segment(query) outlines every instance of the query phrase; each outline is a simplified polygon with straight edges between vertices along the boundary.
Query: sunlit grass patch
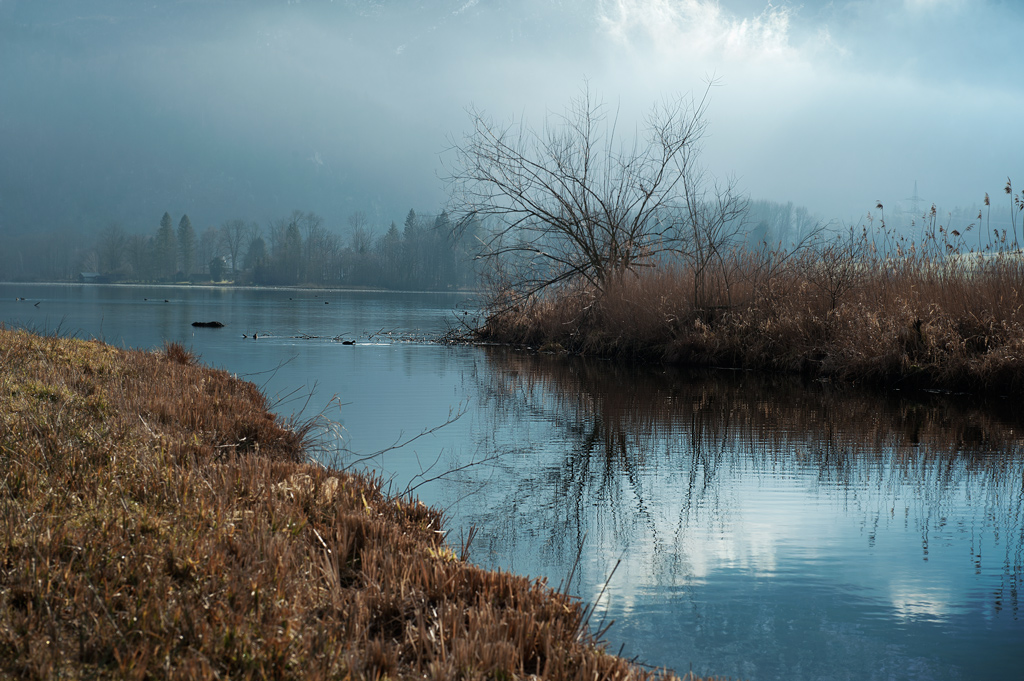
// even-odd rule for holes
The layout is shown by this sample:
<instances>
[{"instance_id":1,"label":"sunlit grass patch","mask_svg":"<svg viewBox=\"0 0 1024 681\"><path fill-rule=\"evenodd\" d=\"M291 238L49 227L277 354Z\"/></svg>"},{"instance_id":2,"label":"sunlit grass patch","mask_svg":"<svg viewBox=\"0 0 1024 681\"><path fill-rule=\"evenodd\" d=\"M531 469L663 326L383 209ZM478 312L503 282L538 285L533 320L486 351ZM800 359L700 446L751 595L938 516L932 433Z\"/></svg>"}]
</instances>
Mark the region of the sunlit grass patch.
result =
<instances>
[{"instance_id":1,"label":"sunlit grass patch","mask_svg":"<svg viewBox=\"0 0 1024 681\"><path fill-rule=\"evenodd\" d=\"M0 329L0 676L24 678L142 678L146 677L373 678L645 678L652 675L603 651L587 628L587 610L581 603L534 580L472 567L443 542L442 514L411 499L390 499L377 481L304 462L312 425L292 425L269 413L264 395L253 385L197 364L190 350L174 345L157 354L119 350L102 344Z\"/></svg>"}]
</instances>

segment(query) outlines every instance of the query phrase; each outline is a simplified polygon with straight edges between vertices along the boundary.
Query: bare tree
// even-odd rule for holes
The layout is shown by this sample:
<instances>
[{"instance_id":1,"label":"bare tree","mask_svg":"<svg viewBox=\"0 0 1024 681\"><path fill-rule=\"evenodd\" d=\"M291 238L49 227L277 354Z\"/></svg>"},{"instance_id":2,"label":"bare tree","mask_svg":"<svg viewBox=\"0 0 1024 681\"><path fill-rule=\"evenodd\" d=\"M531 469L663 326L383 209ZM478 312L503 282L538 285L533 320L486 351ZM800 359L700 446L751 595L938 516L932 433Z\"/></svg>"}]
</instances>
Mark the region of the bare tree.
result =
<instances>
[{"instance_id":1,"label":"bare tree","mask_svg":"<svg viewBox=\"0 0 1024 681\"><path fill-rule=\"evenodd\" d=\"M251 269L257 261L265 257L265 241L263 237L263 228L258 222L252 221L247 225L245 240L245 248L246 254L242 261L246 269ZM253 246L259 241L259 246Z\"/></svg>"},{"instance_id":2,"label":"bare tree","mask_svg":"<svg viewBox=\"0 0 1024 681\"><path fill-rule=\"evenodd\" d=\"M365 213L361 211L356 211L349 215L347 220L350 228L350 242L352 250L360 255L364 255L371 250L373 242L373 236L368 227L368 221Z\"/></svg>"},{"instance_id":3,"label":"bare tree","mask_svg":"<svg viewBox=\"0 0 1024 681\"><path fill-rule=\"evenodd\" d=\"M128 238L124 230L119 223L114 222L103 229L99 236L98 251L98 267L97 271L103 274L112 274L119 273L124 268Z\"/></svg>"},{"instance_id":4,"label":"bare tree","mask_svg":"<svg viewBox=\"0 0 1024 681\"><path fill-rule=\"evenodd\" d=\"M324 219L313 212L305 212L300 220L305 237L303 247L307 281L311 283L323 284L328 282L330 275L330 264L339 249L338 237L324 226Z\"/></svg>"},{"instance_id":5,"label":"bare tree","mask_svg":"<svg viewBox=\"0 0 1024 681\"><path fill-rule=\"evenodd\" d=\"M249 231L245 222L240 219L228 220L224 221L220 228L220 243L223 250L230 258L231 262L231 270L233 274L237 273L239 262L239 257L242 246L245 242Z\"/></svg>"},{"instance_id":6,"label":"bare tree","mask_svg":"<svg viewBox=\"0 0 1024 681\"><path fill-rule=\"evenodd\" d=\"M221 245L221 232L215 227L211 225L201 234L198 240L197 251L197 266L202 269L206 270L209 264L213 259L221 256L223 252Z\"/></svg>"},{"instance_id":7,"label":"bare tree","mask_svg":"<svg viewBox=\"0 0 1024 681\"><path fill-rule=\"evenodd\" d=\"M845 234L841 232L832 234L820 233L820 238L815 238L811 248L801 253L800 264L807 279L828 299L830 310L834 312L844 295L862 284L867 274L865 256L873 251L866 229L858 234L851 226Z\"/></svg>"},{"instance_id":8,"label":"bare tree","mask_svg":"<svg viewBox=\"0 0 1024 681\"><path fill-rule=\"evenodd\" d=\"M347 221L351 230L367 229L369 223L365 211L355 211L348 216Z\"/></svg>"},{"instance_id":9,"label":"bare tree","mask_svg":"<svg viewBox=\"0 0 1024 681\"><path fill-rule=\"evenodd\" d=\"M734 273L726 259L745 229L745 218L748 202L746 198L737 194L731 182L724 186L705 183L703 171L694 170L680 181L684 200L676 207L677 214L670 220L678 231L672 244L672 250L678 253L688 263L693 281L692 290L692 304L700 310L714 305L714 300L730 300ZM717 284L717 290L711 290Z\"/></svg>"},{"instance_id":10,"label":"bare tree","mask_svg":"<svg viewBox=\"0 0 1024 681\"><path fill-rule=\"evenodd\" d=\"M469 109L472 129L461 142L453 142L447 180L456 226L484 219L491 228L480 233L481 256L496 260L516 294L529 295L566 281L582 278L599 290L623 273L654 264L668 252L690 254L705 266L720 253L746 203L731 186L708 188L707 175L697 163L711 84L700 97L678 96L650 109L642 128L629 140L620 140L616 135L617 114L595 99L586 85L561 115L550 118L539 132L521 121L499 126L478 109Z\"/></svg>"},{"instance_id":11,"label":"bare tree","mask_svg":"<svg viewBox=\"0 0 1024 681\"><path fill-rule=\"evenodd\" d=\"M144 235L136 234L126 237L125 248L125 252L128 266L131 272L133 279L137 281L147 279L147 273L153 272L150 265L151 247L151 239Z\"/></svg>"}]
</instances>

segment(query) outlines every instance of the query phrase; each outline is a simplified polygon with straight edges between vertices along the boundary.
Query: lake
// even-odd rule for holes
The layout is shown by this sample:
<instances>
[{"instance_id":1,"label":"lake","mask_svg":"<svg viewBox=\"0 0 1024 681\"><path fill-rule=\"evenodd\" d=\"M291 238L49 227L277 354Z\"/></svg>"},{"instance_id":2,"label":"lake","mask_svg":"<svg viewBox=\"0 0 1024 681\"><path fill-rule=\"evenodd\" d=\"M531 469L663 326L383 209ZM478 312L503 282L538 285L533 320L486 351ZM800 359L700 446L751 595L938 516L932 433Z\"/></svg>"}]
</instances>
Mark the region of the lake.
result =
<instances>
[{"instance_id":1,"label":"lake","mask_svg":"<svg viewBox=\"0 0 1024 681\"><path fill-rule=\"evenodd\" d=\"M452 544L477 527L470 557L481 565L549 579L594 604L593 627L615 621L606 634L611 650L656 666L749 679L1022 679L1024 623L1019 607L1024 558L1024 422L1018 400L875 391L732 370L699 373L429 342L461 320L473 320L472 302L460 294L436 294L138 286L0 284L0 318L6 325L104 340L125 347L160 348L166 340L181 342L211 364L260 384L280 414L330 421L316 456L330 463L375 471L395 493L408 490L447 512ZM221 329L193 328L193 320L224 322Z\"/></svg>"}]
</instances>

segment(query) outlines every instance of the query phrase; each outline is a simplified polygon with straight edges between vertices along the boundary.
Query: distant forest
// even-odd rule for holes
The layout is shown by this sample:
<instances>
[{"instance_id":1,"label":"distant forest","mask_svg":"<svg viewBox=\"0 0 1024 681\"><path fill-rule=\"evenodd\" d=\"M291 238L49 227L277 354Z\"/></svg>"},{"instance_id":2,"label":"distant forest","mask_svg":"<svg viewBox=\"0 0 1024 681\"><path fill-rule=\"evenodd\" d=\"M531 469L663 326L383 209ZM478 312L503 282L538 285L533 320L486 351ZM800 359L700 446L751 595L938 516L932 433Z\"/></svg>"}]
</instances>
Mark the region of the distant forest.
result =
<instances>
[{"instance_id":1,"label":"distant forest","mask_svg":"<svg viewBox=\"0 0 1024 681\"><path fill-rule=\"evenodd\" d=\"M188 214L176 219L166 212L151 233L130 233L115 223L95 234L76 232L25 233L5 236L0 243L0 281L83 281L128 283L219 282L274 286L370 287L403 290L443 290L478 287L476 252L485 228L478 223L455 231L447 213L428 215L409 210L401 227L393 221L386 230L372 229L364 212L349 214L346 234L327 227L323 218L314 213L295 210L288 216L261 224L234 218L197 233ZM922 214L900 211L890 215L866 213L867 221L883 217L890 227L916 241L937 218L945 230L962 241L961 248L982 250L1002 230L1002 239L1013 226L1004 216L982 214L980 208L958 209L937 215L935 208ZM824 222L803 207L766 200L752 200L742 217L741 241L751 244L784 245L797 242Z\"/></svg>"},{"instance_id":2,"label":"distant forest","mask_svg":"<svg viewBox=\"0 0 1024 681\"><path fill-rule=\"evenodd\" d=\"M475 228L460 230L456 237L447 213L426 216L410 210L400 228L394 221L383 234L374 235L363 212L350 214L347 237L328 228L318 214L295 210L290 216L270 221L265 226L235 218L197 232L187 214L176 219L166 212L152 233L129 233L115 223L95 235L61 234L22 234L6 238L7 248L0 250L0 281L76 281L148 283L215 282L277 286L375 287L408 290L442 290L474 287L476 280L471 248L475 240Z\"/></svg>"}]
</instances>

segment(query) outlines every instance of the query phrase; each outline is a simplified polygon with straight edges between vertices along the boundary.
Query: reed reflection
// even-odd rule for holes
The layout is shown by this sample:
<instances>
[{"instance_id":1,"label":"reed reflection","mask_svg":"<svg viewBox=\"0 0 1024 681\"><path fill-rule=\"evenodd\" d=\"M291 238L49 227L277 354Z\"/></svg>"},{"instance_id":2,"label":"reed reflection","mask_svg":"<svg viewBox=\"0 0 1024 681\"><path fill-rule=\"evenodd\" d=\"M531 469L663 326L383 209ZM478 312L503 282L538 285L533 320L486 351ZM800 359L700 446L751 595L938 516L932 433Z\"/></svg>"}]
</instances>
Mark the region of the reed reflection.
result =
<instances>
[{"instance_id":1,"label":"reed reflection","mask_svg":"<svg viewBox=\"0 0 1024 681\"><path fill-rule=\"evenodd\" d=\"M533 453L514 456L500 485L493 485L485 526L502 528L491 537L490 551L539 555L542 569L558 569L560 556L584 556L576 587L593 599L591 584L619 558L623 560L610 594L626 610L635 594L651 588L692 587L733 572L785 582L819 578L863 590L880 617L945 618L967 614L991 617L1006 613L1017 622L1022 572L1024 469L1020 436L1022 424L999 405L976 406L945 396L882 394L741 372L686 374L493 349L488 355L493 371L481 373L494 433L508 433L504 448L514 450L517 440ZM534 442L519 429L540 419L553 425L560 446ZM942 565L924 573L918 566L931 562Z\"/></svg>"}]
</instances>

